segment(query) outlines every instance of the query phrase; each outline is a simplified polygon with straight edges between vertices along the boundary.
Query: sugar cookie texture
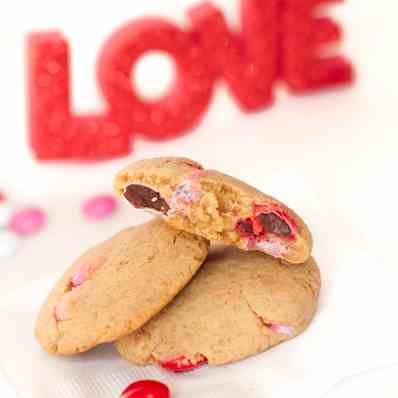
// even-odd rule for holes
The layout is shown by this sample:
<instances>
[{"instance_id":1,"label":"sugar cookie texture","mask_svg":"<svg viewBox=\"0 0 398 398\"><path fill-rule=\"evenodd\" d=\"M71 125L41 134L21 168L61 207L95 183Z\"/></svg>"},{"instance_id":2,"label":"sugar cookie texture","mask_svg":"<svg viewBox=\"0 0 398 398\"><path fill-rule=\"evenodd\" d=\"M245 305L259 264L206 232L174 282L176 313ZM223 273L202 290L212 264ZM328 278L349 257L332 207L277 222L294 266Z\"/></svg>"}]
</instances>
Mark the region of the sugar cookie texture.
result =
<instances>
[{"instance_id":1,"label":"sugar cookie texture","mask_svg":"<svg viewBox=\"0 0 398 398\"><path fill-rule=\"evenodd\" d=\"M117 339L139 328L171 301L175 296L190 280L201 266L207 255L208 243L205 239L171 228L158 217L151 222L124 230L109 240L90 249L78 259L64 275L54 288L41 310L36 323L36 336L43 348L50 353L69 355L85 351L99 344Z\"/></svg>"},{"instance_id":2,"label":"sugar cookie texture","mask_svg":"<svg viewBox=\"0 0 398 398\"><path fill-rule=\"evenodd\" d=\"M302 219L294 212L278 200L259 191L253 187L237 179L214 170L206 170L199 164L189 159L181 158L155 158L135 162L118 173L115 179L115 188L118 194L125 197L134 207L147 209L161 214L167 223L176 228L204 237L209 240L221 242L228 245L234 245L244 250L257 250L298 265L309 258L312 247L312 238L308 228Z\"/></svg>"},{"instance_id":3,"label":"sugar cookie texture","mask_svg":"<svg viewBox=\"0 0 398 398\"><path fill-rule=\"evenodd\" d=\"M140 329L116 342L116 347L120 354L128 360L137 364L157 363L170 368L170 364L192 369L197 364L219 365L233 362L264 351L303 332L309 324L316 309L321 282L319 270L313 258L309 258L302 266L284 264L279 260L257 252L245 252L231 247L219 249L211 253L199 272L186 288L175 298L173 302Z\"/></svg>"}]
</instances>

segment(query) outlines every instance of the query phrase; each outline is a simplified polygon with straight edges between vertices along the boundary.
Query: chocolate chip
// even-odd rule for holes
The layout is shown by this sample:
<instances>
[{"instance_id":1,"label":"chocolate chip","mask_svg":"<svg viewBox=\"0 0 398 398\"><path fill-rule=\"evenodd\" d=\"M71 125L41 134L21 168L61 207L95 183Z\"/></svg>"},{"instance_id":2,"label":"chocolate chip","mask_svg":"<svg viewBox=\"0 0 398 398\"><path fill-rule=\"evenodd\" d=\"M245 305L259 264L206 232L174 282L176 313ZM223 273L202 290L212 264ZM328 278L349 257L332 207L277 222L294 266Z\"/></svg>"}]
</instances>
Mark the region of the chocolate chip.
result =
<instances>
[{"instance_id":1,"label":"chocolate chip","mask_svg":"<svg viewBox=\"0 0 398 398\"><path fill-rule=\"evenodd\" d=\"M153 209L162 213L167 214L169 206L165 200L161 196L158 192L152 189L142 185L134 184L129 184L125 189L124 195L127 200L136 208L146 208Z\"/></svg>"},{"instance_id":2,"label":"chocolate chip","mask_svg":"<svg viewBox=\"0 0 398 398\"><path fill-rule=\"evenodd\" d=\"M262 213L257 215L256 219L264 228L266 232L275 234L283 236L287 236L291 235L291 229L288 224L277 215L273 213Z\"/></svg>"},{"instance_id":3,"label":"chocolate chip","mask_svg":"<svg viewBox=\"0 0 398 398\"><path fill-rule=\"evenodd\" d=\"M254 232L251 220L249 219L247 220L243 220L238 222L237 227L240 231L244 233L249 235L253 235L254 233Z\"/></svg>"}]
</instances>

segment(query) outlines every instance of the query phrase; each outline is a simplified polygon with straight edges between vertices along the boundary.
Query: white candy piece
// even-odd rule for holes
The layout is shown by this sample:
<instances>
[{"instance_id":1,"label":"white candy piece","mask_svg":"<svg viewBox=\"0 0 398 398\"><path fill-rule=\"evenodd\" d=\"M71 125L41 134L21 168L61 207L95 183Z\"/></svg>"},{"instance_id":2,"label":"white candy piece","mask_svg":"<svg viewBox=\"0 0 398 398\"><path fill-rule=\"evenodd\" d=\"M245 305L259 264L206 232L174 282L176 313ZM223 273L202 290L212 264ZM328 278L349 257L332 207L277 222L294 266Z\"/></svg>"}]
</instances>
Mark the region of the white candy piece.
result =
<instances>
[{"instance_id":1,"label":"white candy piece","mask_svg":"<svg viewBox=\"0 0 398 398\"><path fill-rule=\"evenodd\" d=\"M0 201L0 229L5 228L7 227L12 215L12 207L7 203L3 202L1 203Z\"/></svg>"},{"instance_id":2,"label":"white candy piece","mask_svg":"<svg viewBox=\"0 0 398 398\"><path fill-rule=\"evenodd\" d=\"M10 257L11 256L15 254L19 246L19 238L14 234L6 230L1 230L0 233L0 258Z\"/></svg>"},{"instance_id":3,"label":"white candy piece","mask_svg":"<svg viewBox=\"0 0 398 398\"><path fill-rule=\"evenodd\" d=\"M270 240L264 240L256 243L255 248L256 249L271 255L275 257L280 257L287 252L287 248L285 244L282 242L278 240L274 240L268 239Z\"/></svg>"}]
</instances>

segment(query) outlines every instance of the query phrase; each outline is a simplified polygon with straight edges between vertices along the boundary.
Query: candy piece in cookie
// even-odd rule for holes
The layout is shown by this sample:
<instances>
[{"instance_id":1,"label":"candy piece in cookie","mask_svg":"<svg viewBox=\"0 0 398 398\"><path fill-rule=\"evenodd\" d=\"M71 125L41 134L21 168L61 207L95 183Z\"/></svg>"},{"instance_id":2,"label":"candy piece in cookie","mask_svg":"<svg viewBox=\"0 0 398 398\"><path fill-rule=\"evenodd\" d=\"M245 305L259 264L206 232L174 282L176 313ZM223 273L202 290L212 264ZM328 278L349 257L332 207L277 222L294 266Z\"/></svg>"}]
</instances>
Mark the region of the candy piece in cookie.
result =
<instances>
[{"instance_id":1,"label":"candy piece in cookie","mask_svg":"<svg viewBox=\"0 0 398 398\"><path fill-rule=\"evenodd\" d=\"M191 279L205 260L208 250L208 243L205 239L171 228L159 217L151 222L124 230L109 240L92 248L80 257L63 276L51 293L41 310L36 323L36 336L43 348L50 353L69 355L85 351L99 344L112 341L130 333L140 327L171 301L174 297Z\"/></svg>"},{"instance_id":2,"label":"candy piece in cookie","mask_svg":"<svg viewBox=\"0 0 398 398\"><path fill-rule=\"evenodd\" d=\"M207 360L204 356L200 355L196 356L196 358L189 359L184 355L180 355L170 358L164 358L158 361L158 364L163 368L171 372L176 373L182 373L194 370L206 364L207 364Z\"/></svg>"},{"instance_id":3,"label":"candy piece in cookie","mask_svg":"<svg viewBox=\"0 0 398 398\"><path fill-rule=\"evenodd\" d=\"M156 364L174 372L192 370L206 363L210 365L220 365L236 361L264 351L280 343L293 338L303 332L311 321L316 310L321 282L319 270L315 261L311 256L301 267L289 264L282 264L280 260L255 252L245 252L231 246L213 251L195 277L183 291L165 308L140 329L129 335L115 342L116 348L123 357L135 364Z\"/></svg>"},{"instance_id":4,"label":"candy piece in cookie","mask_svg":"<svg viewBox=\"0 0 398 398\"><path fill-rule=\"evenodd\" d=\"M124 197L133 207L145 209L161 214L166 221L175 228L205 237L206 239L236 246L244 250L257 250L292 263L301 264L309 258L312 248L312 239L309 229L301 218L292 210L276 199L261 192L237 179L214 170L204 170L200 164L186 158L155 158L135 162L118 173L115 179L115 187L118 194Z\"/></svg>"}]
</instances>

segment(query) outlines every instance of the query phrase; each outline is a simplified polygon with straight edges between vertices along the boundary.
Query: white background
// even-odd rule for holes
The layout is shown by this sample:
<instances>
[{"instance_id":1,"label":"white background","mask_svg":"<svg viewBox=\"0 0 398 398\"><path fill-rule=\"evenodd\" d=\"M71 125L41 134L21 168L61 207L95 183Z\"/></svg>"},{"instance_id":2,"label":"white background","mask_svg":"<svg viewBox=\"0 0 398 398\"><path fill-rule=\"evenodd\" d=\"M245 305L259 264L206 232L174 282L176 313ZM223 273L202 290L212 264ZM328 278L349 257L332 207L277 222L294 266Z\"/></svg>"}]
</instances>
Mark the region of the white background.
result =
<instances>
[{"instance_id":1,"label":"white background","mask_svg":"<svg viewBox=\"0 0 398 398\"><path fill-rule=\"evenodd\" d=\"M398 114L397 110L398 56L396 40L398 36L397 5L393 1L352 0L330 11L345 28L343 50L357 67L357 82L353 88L328 92L302 97L293 97L282 91L278 92L278 99L271 109L249 115L242 113L232 101L222 85L217 89L214 101L200 126L189 134L176 140L162 143L146 142L137 138L134 152L129 158L93 165L35 163L25 141L24 36L28 30L60 29L69 38L72 51L74 107L80 111L101 110L102 104L96 86L94 71L95 57L106 36L121 24L132 18L146 14L163 15L181 24L186 22L183 11L198 1L183 0L119 1L29 1L15 0L3 5L0 15L0 107L1 129L0 158L0 186L15 202L40 204L41 198L50 196L66 198L81 195L83 188L86 196L110 189L110 180L117 169L131 159L157 155L180 155L192 157L207 165L250 180L251 169L263 168L265 177L282 169L300 174L328 208L342 214L368 245L370 251L380 258L391 278L398 278L398 269L395 256L397 241L395 229L398 219L396 208L398 197L396 188L397 182ZM222 6L231 24L238 24L238 0L213 0L215 4ZM148 63L144 85L154 89L159 85L152 72L162 80L164 69ZM1 397L13 396L0 382ZM2 291L12 291L16 286L2 283ZM375 296L382 286L370 287Z\"/></svg>"}]
</instances>

